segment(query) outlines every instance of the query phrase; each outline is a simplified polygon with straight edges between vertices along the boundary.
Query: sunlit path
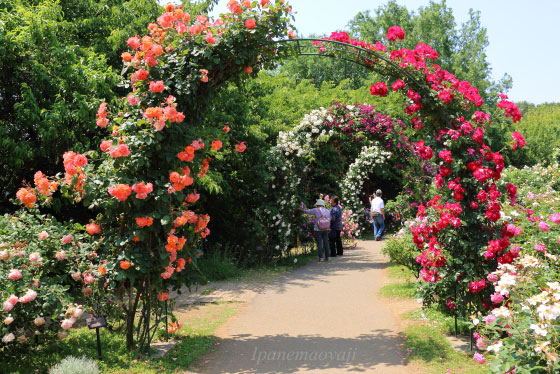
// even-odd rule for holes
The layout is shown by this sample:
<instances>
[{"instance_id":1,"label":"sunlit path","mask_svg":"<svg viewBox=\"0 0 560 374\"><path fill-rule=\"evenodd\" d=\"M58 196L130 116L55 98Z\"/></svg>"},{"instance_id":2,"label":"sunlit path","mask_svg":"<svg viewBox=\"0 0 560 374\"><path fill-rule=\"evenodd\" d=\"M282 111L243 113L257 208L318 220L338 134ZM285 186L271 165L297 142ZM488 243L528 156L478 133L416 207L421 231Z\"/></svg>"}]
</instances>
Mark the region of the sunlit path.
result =
<instances>
[{"instance_id":1,"label":"sunlit path","mask_svg":"<svg viewBox=\"0 0 560 374\"><path fill-rule=\"evenodd\" d=\"M349 372L372 373L410 373L414 372L403 363L391 311L375 296L382 282L383 270L388 264L380 253L383 242L364 241L355 249L346 251L344 256L335 258L326 263L314 263L294 271L278 280L256 297L237 317L218 332L219 344L215 352L206 357L193 371L199 373L344 373Z\"/></svg>"}]
</instances>

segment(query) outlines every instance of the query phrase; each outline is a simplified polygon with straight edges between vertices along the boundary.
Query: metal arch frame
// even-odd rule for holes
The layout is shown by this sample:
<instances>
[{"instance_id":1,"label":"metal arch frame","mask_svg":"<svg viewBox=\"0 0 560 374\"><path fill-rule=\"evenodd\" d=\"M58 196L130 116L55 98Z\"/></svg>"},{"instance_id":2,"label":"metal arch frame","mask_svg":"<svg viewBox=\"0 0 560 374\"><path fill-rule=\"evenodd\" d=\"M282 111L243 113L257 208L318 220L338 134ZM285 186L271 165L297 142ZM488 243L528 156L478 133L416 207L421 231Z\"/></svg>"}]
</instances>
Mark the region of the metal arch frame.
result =
<instances>
[{"instance_id":1,"label":"metal arch frame","mask_svg":"<svg viewBox=\"0 0 560 374\"><path fill-rule=\"evenodd\" d=\"M296 52L298 56L312 56L329 57L335 59L340 59L361 65L369 69L383 74L385 69L375 69L373 60L377 59L381 60L405 77L416 86L417 90L421 92L423 96L429 99L437 110L440 118L447 126L451 127L448 115L434 99L421 83L409 73L389 59L379 53L350 44L334 40L309 38L298 38L294 39L283 39L277 40L271 43L280 45L285 44L296 44ZM302 46L301 42L317 42L331 44L344 48L334 48L330 50L333 52L339 52L351 56L338 56L333 53L308 52L302 51ZM307 48L314 47L304 45L303 48ZM368 64L365 60L373 61ZM370 60L368 57L369 56L373 57Z\"/></svg>"}]
</instances>

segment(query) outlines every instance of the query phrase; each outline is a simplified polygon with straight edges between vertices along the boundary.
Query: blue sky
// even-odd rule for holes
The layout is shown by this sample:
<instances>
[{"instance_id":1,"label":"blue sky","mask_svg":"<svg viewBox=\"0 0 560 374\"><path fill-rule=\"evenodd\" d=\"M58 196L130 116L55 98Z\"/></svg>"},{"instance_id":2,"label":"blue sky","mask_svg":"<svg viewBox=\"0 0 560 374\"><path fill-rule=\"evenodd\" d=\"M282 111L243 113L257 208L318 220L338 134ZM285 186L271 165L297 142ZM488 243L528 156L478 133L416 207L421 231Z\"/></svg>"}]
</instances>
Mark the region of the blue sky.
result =
<instances>
[{"instance_id":1,"label":"blue sky","mask_svg":"<svg viewBox=\"0 0 560 374\"><path fill-rule=\"evenodd\" d=\"M513 87L508 93L511 99L515 101L525 100L537 104L548 102L560 102L560 74L557 69L560 64L560 0L448 0L446 5L452 9L458 26L468 18L468 12L470 8L481 11L481 24L487 29L489 44L486 51L492 68L492 77L497 80L507 73L513 78ZM349 20L361 11L374 10L387 1L363 0L287 0L292 5L295 15L295 24L299 33L304 35L315 34L321 35L344 29ZM429 4L429 0L397 0L398 3L407 7L410 12ZM227 0L221 0L212 15L227 11Z\"/></svg>"}]
</instances>

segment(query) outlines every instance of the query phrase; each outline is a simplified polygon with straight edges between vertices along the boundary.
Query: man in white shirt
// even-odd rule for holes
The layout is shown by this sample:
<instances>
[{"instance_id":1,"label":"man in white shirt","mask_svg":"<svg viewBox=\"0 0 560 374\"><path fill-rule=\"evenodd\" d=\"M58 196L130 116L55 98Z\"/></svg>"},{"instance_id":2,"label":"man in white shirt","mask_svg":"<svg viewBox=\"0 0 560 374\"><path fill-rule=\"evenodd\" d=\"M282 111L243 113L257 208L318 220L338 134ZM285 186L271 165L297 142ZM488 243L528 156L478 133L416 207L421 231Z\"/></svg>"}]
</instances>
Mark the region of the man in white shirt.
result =
<instances>
[{"instance_id":1,"label":"man in white shirt","mask_svg":"<svg viewBox=\"0 0 560 374\"><path fill-rule=\"evenodd\" d=\"M385 227L384 222L385 218L384 209L384 203L381 197L382 196L382 192L379 188L373 195L374 198L370 200L371 205L370 210L370 217L373 224L374 236L376 241L380 241Z\"/></svg>"}]
</instances>

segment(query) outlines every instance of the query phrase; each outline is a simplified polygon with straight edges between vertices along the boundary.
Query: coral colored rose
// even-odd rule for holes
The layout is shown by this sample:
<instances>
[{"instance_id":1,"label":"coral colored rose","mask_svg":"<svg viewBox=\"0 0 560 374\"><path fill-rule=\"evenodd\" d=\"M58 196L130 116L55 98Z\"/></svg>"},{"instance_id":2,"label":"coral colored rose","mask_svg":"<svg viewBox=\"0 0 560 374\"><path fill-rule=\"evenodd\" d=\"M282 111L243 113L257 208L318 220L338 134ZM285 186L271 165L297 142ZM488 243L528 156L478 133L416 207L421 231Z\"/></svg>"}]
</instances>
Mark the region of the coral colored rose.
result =
<instances>
[{"instance_id":1,"label":"coral colored rose","mask_svg":"<svg viewBox=\"0 0 560 374\"><path fill-rule=\"evenodd\" d=\"M66 252L62 250L63 251L56 252L55 257L58 261L62 261L66 259L67 257Z\"/></svg>"},{"instance_id":2,"label":"coral colored rose","mask_svg":"<svg viewBox=\"0 0 560 374\"><path fill-rule=\"evenodd\" d=\"M120 201L125 201L129 196L132 192L132 191L131 187L127 184L117 184L117 185L109 187L108 189L108 193Z\"/></svg>"},{"instance_id":3,"label":"coral colored rose","mask_svg":"<svg viewBox=\"0 0 560 374\"><path fill-rule=\"evenodd\" d=\"M253 72L253 68L249 66L248 66L244 68L244 71L249 74Z\"/></svg>"},{"instance_id":4,"label":"coral colored rose","mask_svg":"<svg viewBox=\"0 0 560 374\"><path fill-rule=\"evenodd\" d=\"M136 224L141 227L148 227L152 225L153 223L153 218L151 217L138 217L134 220L136 220Z\"/></svg>"},{"instance_id":5,"label":"coral colored rose","mask_svg":"<svg viewBox=\"0 0 560 374\"><path fill-rule=\"evenodd\" d=\"M207 32L206 34L206 38L205 39L208 44L212 45L216 43L216 39L211 32Z\"/></svg>"},{"instance_id":6,"label":"coral colored rose","mask_svg":"<svg viewBox=\"0 0 560 374\"><path fill-rule=\"evenodd\" d=\"M100 233L101 231L100 225L92 222L86 225L86 232L91 235L94 235Z\"/></svg>"},{"instance_id":7,"label":"coral colored rose","mask_svg":"<svg viewBox=\"0 0 560 374\"><path fill-rule=\"evenodd\" d=\"M199 200L200 196L200 194L196 193L191 193L187 195L186 200L187 202L192 203L193 203Z\"/></svg>"},{"instance_id":8,"label":"coral colored rose","mask_svg":"<svg viewBox=\"0 0 560 374\"><path fill-rule=\"evenodd\" d=\"M261 0L261 3L260 3L262 7L264 7L271 2L269 1L271 0Z\"/></svg>"},{"instance_id":9,"label":"coral colored rose","mask_svg":"<svg viewBox=\"0 0 560 374\"><path fill-rule=\"evenodd\" d=\"M18 269L11 269L9 273L8 278L12 280L18 280L22 278L22 272Z\"/></svg>"},{"instance_id":10,"label":"coral colored rose","mask_svg":"<svg viewBox=\"0 0 560 374\"><path fill-rule=\"evenodd\" d=\"M133 56L128 52L123 52L121 55L122 60L125 62L129 62L131 61Z\"/></svg>"},{"instance_id":11,"label":"coral colored rose","mask_svg":"<svg viewBox=\"0 0 560 374\"><path fill-rule=\"evenodd\" d=\"M91 288L87 287L85 288L83 288L82 293L86 296L92 294L93 290Z\"/></svg>"},{"instance_id":12,"label":"coral colored rose","mask_svg":"<svg viewBox=\"0 0 560 374\"><path fill-rule=\"evenodd\" d=\"M73 272L71 275L71 277L75 280L77 280L81 278L81 274L78 270L77 272Z\"/></svg>"},{"instance_id":13,"label":"coral colored rose","mask_svg":"<svg viewBox=\"0 0 560 374\"><path fill-rule=\"evenodd\" d=\"M136 36L128 38L127 43L128 46L134 49L138 49L140 46L140 40L137 35Z\"/></svg>"},{"instance_id":14,"label":"coral colored rose","mask_svg":"<svg viewBox=\"0 0 560 374\"><path fill-rule=\"evenodd\" d=\"M150 81L149 84L149 90L155 93L163 92L165 88L164 85L163 81Z\"/></svg>"},{"instance_id":15,"label":"coral colored rose","mask_svg":"<svg viewBox=\"0 0 560 374\"><path fill-rule=\"evenodd\" d=\"M168 292L161 292L157 297L158 300L162 302L168 300L169 296Z\"/></svg>"},{"instance_id":16,"label":"coral colored rose","mask_svg":"<svg viewBox=\"0 0 560 374\"><path fill-rule=\"evenodd\" d=\"M37 199L33 189L32 189L28 187L24 187L26 188L21 188L17 191L16 195L17 199L21 201L27 208L32 208L34 205Z\"/></svg>"},{"instance_id":17,"label":"coral colored rose","mask_svg":"<svg viewBox=\"0 0 560 374\"><path fill-rule=\"evenodd\" d=\"M103 265L99 265L97 269L98 273L102 275L105 275L107 271L106 269Z\"/></svg>"},{"instance_id":18,"label":"coral colored rose","mask_svg":"<svg viewBox=\"0 0 560 374\"><path fill-rule=\"evenodd\" d=\"M120 260L120 265L121 269L125 270L131 267L131 263L129 261L123 260L121 262Z\"/></svg>"},{"instance_id":19,"label":"coral colored rose","mask_svg":"<svg viewBox=\"0 0 560 374\"><path fill-rule=\"evenodd\" d=\"M5 318L4 323L6 325L10 325L14 320L14 319L10 314L9 316Z\"/></svg>"},{"instance_id":20,"label":"coral colored rose","mask_svg":"<svg viewBox=\"0 0 560 374\"><path fill-rule=\"evenodd\" d=\"M245 151L247 147L246 148L245 142L241 142L239 143L235 146L235 150L238 152L243 152Z\"/></svg>"},{"instance_id":21,"label":"coral colored rose","mask_svg":"<svg viewBox=\"0 0 560 374\"><path fill-rule=\"evenodd\" d=\"M256 25L255 19L251 18L245 21L245 27L248 29L253 29L257 26Z\"/></svg>"},{"instance_id":22,"label":"coral colored rose","mask_svg":"<svg viewBox=\"0 0 560 374\"><path fill-rule=\"evenodd\" d=\"M137 183L132 186L132 190L136 193L136 198L139 199L145 199L149 193L153 192L153 187L152 183L138 182L140 183Z\"/></svg>"},{"instance_id":23,"label":"coral colored rose","mask_svg":"<svg viewBox=\"0 0 560 374\"><path fill-rule=\"evenodd\" d=\"M130 150L129 150L127 145L125 144L118 144L117 146L109 148L109 152L110 156L114 158L125 157L129 155L130 155Z\"/></svg>"},{"instance_id":24,"label":"coral colored rose","mask_svg":"<svg viewBox=\"0 0 560 374\"><path fill-rule=\"evenodd\" d=\"M112 145L112 141L104 140L106 141L102 141L100 145L100 149L104 152L107 152Z\"/></svg>"},{"instance_id":25,"label":"coral colored rose","mask_svg":"<svg viewBox=\"0 0 560 374\"><path fill-rule=\"evenodd\" d=\"M149 72L143 69L139 69L131 76L131 80L134 82L138 80L142 80L142 81L147 79L149 75Z\"/></svg>"},{"instance_id":26,"label":"coral colored rose","mask_svg":"<svg viewBox=\"0 0 560 374\"><path fill-rule=\"evenodd\" d=\"M228 126L224 126L223 129L224 132L227 133L230 131L230 127Z\"/></svg>"},{"instance_id":27,"label":"coral colored rose","mask_svg":"<svg viewBox=\"0 0 560 374\"><path fill-rule=\"evenodd\" d=\"M43 317L38 317L34 319L34 322L35 326L40 326L44 325L46 321L45 320Z\"/></svg>"},{"instance_id":28,"label":"coral colored rose","mask_svg":"<svg viewBox=\"0 0 560 374\"><path fill-rule=\"evenodd\" d=\"M70 234L63 236L61 240L63 244L67 244L73 241L73 236Z\"/></svg>"},{"instance_id":29,"label":"coral colored rose","mask_svg":"<svg viewBox=\"0 0 560 374\"><path fill-rule=\"evenodd\" d=\"M212 150L214 150L216 151L222 148L222 142L219 140L214 140L213 142L212 140L211 146Z\"/></svg>"}]
</instances>

